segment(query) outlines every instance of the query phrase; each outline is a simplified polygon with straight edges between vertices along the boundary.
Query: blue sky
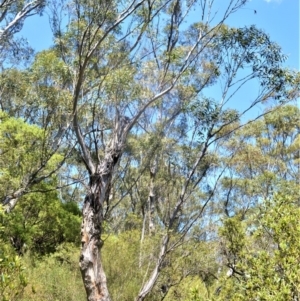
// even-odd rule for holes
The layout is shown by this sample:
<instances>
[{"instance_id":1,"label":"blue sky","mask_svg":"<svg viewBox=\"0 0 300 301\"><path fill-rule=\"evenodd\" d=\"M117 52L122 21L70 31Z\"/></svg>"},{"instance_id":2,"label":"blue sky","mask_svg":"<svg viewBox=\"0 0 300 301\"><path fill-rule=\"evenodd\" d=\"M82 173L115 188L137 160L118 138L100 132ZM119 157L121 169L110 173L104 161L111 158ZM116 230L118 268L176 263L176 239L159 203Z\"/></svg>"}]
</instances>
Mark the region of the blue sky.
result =
<instances>
[{"instance_id":1,"label":"blue sky","mask_svg":"<svg viewBox=\"0 0 300 301\"><path fill-rule=\"evenodd\" d=\"M299 46L299 0L253 0L248 3L246 7L236 14L233 15L229 20L230 25L241 26L241 24L248 25L255 24L257 27L262 29L270 35L271 39L279 44L282 48L284 53L288 55L287 66L299 70L299 53L300 55ZM256 15L254 12L256 9Z\"/></svg>"},{"instance_id":2,"label":"blue sky","mask_svg":"<svg viewBox=\"0 0 300 301\"><path fill-rule=\"evenodd\" d=\"M251 0L245 7L238 12L234 14L228 19L227 23L232 26L241 27L254 24L259 28L262 29L270 35L272 40L277 42L282 48L284 53L288 55L288 59L286 65L291 68L299 70L299 12L299 0ZM26 19L21 35L25 36L33 47L37 50L45 49L50 46L52 42L50 26L46 14L42 17L37 16ZM221 0L225 3L229 0Z\"/></svg>"}]
</instances>

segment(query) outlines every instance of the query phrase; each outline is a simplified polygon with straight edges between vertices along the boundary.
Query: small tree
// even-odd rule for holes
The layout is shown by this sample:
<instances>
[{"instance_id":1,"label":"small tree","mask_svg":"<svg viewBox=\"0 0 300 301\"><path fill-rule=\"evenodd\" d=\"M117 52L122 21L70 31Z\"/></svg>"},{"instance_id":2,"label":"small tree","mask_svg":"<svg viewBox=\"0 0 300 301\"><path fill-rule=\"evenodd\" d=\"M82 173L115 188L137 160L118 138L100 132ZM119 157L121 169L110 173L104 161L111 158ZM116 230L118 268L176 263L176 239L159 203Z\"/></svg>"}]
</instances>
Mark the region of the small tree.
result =
<instances>
[{"instance_id":1,"label":"small tree","mask_svg":"<svg viewBox=\"0 0 300 301\"><path fill-rule=\"evenodd\" d=\"M220 296L215 299L222 300L229 298L232 300L251 300L255 299L268 300L295 300L299 299L300 291L299 259L300 243L299 237L300 229L298 219L299 213L299 206L297 198L286 194L276 193L272 200L266 201L260 206L260 211L251 217L256 225L254 230L250 230L251 235L248 234L247 227L241 225L241 221L236 218L231 218L227 220L221 233L225 239L225 252L232 270L232 274L230 278L226 280L220 291ZM251 229L251 222L248 221L249 228ZM235 260L235 264L233 265L233 259ZM235 235L239 232L239 236Z\"/></svg>"}]
</instances>

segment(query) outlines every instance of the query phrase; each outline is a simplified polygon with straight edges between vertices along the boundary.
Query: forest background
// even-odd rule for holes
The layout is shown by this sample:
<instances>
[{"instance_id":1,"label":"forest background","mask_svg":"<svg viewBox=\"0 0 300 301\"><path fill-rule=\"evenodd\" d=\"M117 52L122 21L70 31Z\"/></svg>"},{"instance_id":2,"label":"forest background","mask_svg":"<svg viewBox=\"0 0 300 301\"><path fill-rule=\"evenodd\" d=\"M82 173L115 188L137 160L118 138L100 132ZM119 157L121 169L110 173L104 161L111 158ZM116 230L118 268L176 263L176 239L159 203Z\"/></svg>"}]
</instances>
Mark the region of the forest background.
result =
<instances>
[{"instance_id":1,"label":"forest background","mask_svg":"<svg viewBox=\"0 0 300 301\"><path fill-rule=\"evenodd\" d=\"M156 300L300 300L299 159L299 73L293 69L298 63L296 1L245 1L239 0L217 1L95 1L91 0L27 1L3 0L0 4L0 45L1 63L0 90L0 195L2 202L0 213L0 300ZM267 22L271 10L291 12L285 24L274 23L270 29L279 37L286 26L295 39L282 39L283 51L257 24ZM284 54L286 48L290 58Z\"/></svg>"}]
</instances>

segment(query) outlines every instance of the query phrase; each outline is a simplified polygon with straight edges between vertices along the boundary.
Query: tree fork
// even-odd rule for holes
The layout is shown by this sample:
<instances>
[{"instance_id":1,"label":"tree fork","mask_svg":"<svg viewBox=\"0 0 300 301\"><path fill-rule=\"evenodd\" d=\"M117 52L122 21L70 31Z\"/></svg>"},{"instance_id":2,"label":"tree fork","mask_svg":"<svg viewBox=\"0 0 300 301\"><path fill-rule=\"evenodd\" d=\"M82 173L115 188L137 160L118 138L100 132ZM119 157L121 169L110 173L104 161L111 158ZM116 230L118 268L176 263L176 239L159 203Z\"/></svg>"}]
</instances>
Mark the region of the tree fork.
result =
<instances>
[{"instance_id":1,"label":"tree fork","mask_svg":"<svg viewBox=\"0 0 300 301\"><path fill-rule=\"evenodd\" d=\"M107 286L107 282L101 258L101 249L103 245L103 241L101 240L102 226L104 219L104 206L105 202L108 204L111 187L111 182L115 167L118 163L122 154L122 150L124 135L124 126L121 129L111 142L110 146L106 150L104 158L98 165L95 173L90 174L89 189L88 193L85 198L82 213L83 219L81 229L81 243L82 245L80 259L80 266L82 277L86 292L88 301L111 301ZM90 166L94 163L90 162Z\"/></svg>"}]
</instances>

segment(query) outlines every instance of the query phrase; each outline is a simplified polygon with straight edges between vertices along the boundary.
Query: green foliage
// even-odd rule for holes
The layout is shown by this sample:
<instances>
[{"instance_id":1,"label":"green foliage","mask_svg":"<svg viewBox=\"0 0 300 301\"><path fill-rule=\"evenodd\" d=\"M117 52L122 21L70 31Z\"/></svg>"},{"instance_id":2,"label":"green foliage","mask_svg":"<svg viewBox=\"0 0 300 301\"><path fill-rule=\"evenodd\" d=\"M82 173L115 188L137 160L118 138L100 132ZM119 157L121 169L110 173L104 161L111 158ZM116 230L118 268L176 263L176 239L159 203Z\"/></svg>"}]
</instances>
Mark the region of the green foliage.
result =
<instances>
[{"instance_id":1,"label":"green foliage","mask_svg":"<svg viewBox=\"0 0 300 301\"><path fill-rule=\"evenodd\" d=\"M32 164L38 156L39 144L42 137L43 133L38 127L29 125L18 119L10 118L4 113L0 111L0 118L1 122L0 127L0 138L1 136L0 145L1 151L0 168L1 174L0 178L1 188L0 194L5 196L9 191L13 191L20 187L23 179L22 176L32 171L34 167Z\"/></svg>"},{"instance_id":2,"label":"green foliage","mask_svg":"<svg viewBox=\"0 0 300 301\"><path fill-rule=\"evenodd\" d=\"M139 290L146 272L150 265L155 263L148 260L150 260L151 253L145 251L146 259L144 253L140 248L140 232L137 230L133 230L124 232L117 236L111 235L104 239L103 257L104 265L107 275L107 280L110 285L110 292L113 299L121 299L127 301L134 300ZM146 241L143 247L143 250L153 251L156 247L155 242L151 245Z\"/></svg>"},{"instance_id":3,"label":"green foliage","mask_svg":"<svg viewBox=\"0 0 300 301\"><path fill-rule=\"evenodd\" d=\"M177 285L171 288L168 294L164 300L169 301L175 300L182 301L207 301L209 300L209 296L210 294L207 287L200 277L196 276L187 276Z\"/></svg>"},{"instance_id":4,"label":"green foliage","mask_svg":"<svg viewBox=\"0 0 300 301\"><path fill-rule=\"evenodd\" d=\"M229 261L231 265L236 263L239 259L241 253L245 247L246 241L244 225L241 221L240 215L239 217L238 215L231 218L225 219L224 222L224 227L220 229L220 235L226 238L225 243L226 256Z\"/></svg>"},{"instance_id":5,"label":"green foliage","mask_svg":"<svg viewBox=\"0 0 300 301\"><path fill-rule=\"evenodd\" d=\"M45 149L45 137L47 133L36 125L30 125L23 120L9 117L6 113L0 111L0 147L1 151L0 164L0 194L1 198L5 198L6 196L11 194L20 188L27 186L31 179L30 177L38 173L40 177L49 174L60 162L63 158L58 154L51 154L51 150Z\"/></svg>"},{"instance_id":6,"label":"green foliage","mask_svg":"<svg viewBox=\"0 0 300 301\"><path fill-rule=\"evenodd\" d=\"M299 195L299 191L297 182L298 172L299 109L295 106L291 105L286 105L281 107L275 108L261 119L247 125L234 133L225 143L225 153L229 155L223 159L229 166L231 177L227 176L222 179L222 188L227 199L225 210L229 216L240 211L245 212L252 208L258 203L261 198L266 199L272 197L273 193L277 191L284 191L290 195Z\"/></svg>"},{"instance_id":7,"label":"green foliage","mask_svg":"<svg viewBox=\"0 0 300 301\"><path fill-rule=\"evenodd\" d=\"M272 200L264 202L260 207L260 211L255 214L252 218L255 224L248 222L247 230L241 226L241 222L233 218L224 223L224 227L221 234L225 240L226 244L224 251L233 255L235 262L230 262L230 258L227 255L228 265L233 267L233 273L235 277L231 277L225 280L218 300L223 300L227 298L231 300L262 300L266 301L277 300L281 301L288 300L295 300L299 297L300 289L299 255L300 249L300 232L299 217L300 211L298 200L291 196L276 194ZM231 236L235 236L234 241Z\"/></svg>"},{"instance_id":8,"label":"green foliage","mask_svg":"<svg viewBox=\"0 0 300 301\"><path fill-rule=\"evenodd\" d=\"M3 232L4 226L3 219L4 215L4 211L2 206L0 205L0 242L0 301L12 301L17 300L22 293L27 284L27 280L25 276L24 266L22 263L21 259L15 252L12 247L1 238Z\"/></svg>"},{"instance_id":9,"label":"green foliage","mask_svg":"<svg viewBox=\"0 0 300 301\"><path fill-rule=\"evenodd\" d=\"M233 75L236 71L235 66L239 65L239 68L243 69L247 67L250 67L259 80L262 87L267 87L272 90L272 95L275 99L286 100L289 94L289 90L282 87L286 86L294 85L297 75L290 71L281 67L282 63L286 60L286 56L281 53L280 46L270 40L270 36L253 26L241 28L229 28L225 26L221 28L218 42L217 42L222 49L220 51L219 64L223 64L225 71ZM229 52L234 59L235 63L232 65L227 59Z\"/></svg>"},{"instance_id":10,"label":"green foliage","mask_svg":"<svg viewBox=\"0 0 300 301\"><path fill-rule=\"evenodd\" d=\"M78 267L78 258L79 254L78 247L71 244L64 244L57 247L56 252L48 256L46 256L41 259L36 259L30 256L25 256L24 261L27 267L26 271L26 275L29 281L29 282L20 301L38 301L42 300L57 301L82 301L86 300L86 297L82 282L81 276Z\"/></svg>"},{"instance_id":11,"label":"green foliage","mask_svg":"<svg viewBox=\"0 0 300 301\"><path fill-rule=\"evenodd\" d=\"M55 251L56 247L63 242L68 242L79 243L80 220L80 213L77 204L65 203L64 205L58 198L57 192L53 188L51 184L42 183L36 187L46 192L40 193L32 193L22 197L19 204L12 213L4 217L5 223L5 228L3 232L4 237L9 238L17 251L21 254L28 250L34 253L42 255Z\"/></svg>"}]
</instances>

